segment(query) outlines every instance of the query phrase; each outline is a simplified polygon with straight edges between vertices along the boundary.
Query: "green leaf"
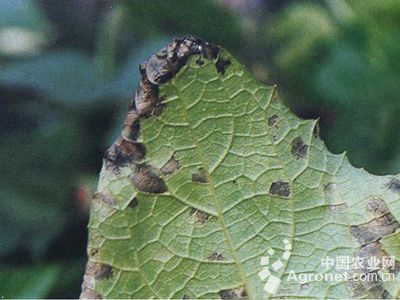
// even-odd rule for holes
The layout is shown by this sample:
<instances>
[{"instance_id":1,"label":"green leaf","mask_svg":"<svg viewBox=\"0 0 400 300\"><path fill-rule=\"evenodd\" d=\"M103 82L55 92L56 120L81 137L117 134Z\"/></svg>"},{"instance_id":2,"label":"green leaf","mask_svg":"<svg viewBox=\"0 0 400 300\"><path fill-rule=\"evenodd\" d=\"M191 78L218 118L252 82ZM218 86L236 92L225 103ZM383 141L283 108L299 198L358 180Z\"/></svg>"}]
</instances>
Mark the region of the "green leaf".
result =
<instances>
[{"instance_id":1,"label":"green leaf","mask_svg":"<svg viewBox=\"0 0 400 300\"><path fill-rule=\"evenodd\" d=\"M106 154L97 190L92 203L89 231L88 261L83 286L83 297L124 298L234 298L262 299L274 296L264 290L265 282L258 273L263 270L263 257L270 256L271 263L280 259L284 265L276 271L269 269L282 282L274 297L347 298L366 298L399 297L400 285L396 282L388 283L378 280L363 282L342 278L335 281L311 279L300 282L289 279L290 271L300 274L343 273L333 266L327 271L321 263L324 258L346 257L368 259L372 257L382 258L386 254L380 239L392 233L400 226L400 176L375 176L349 165L346 156L330 154L318 136L317 120L300 120L283 104L274 87L261 84L224 49L192 37L175 41L152 57L142 67L143 79L127 116L122 134ZM283 259L286 243L292 246L288 259ZM385 268L378 268L379 277L388 272ZM361 270L350 269L350 275ZM268 254L269 247L275 251Z\"/></svg>"}]
</instances>

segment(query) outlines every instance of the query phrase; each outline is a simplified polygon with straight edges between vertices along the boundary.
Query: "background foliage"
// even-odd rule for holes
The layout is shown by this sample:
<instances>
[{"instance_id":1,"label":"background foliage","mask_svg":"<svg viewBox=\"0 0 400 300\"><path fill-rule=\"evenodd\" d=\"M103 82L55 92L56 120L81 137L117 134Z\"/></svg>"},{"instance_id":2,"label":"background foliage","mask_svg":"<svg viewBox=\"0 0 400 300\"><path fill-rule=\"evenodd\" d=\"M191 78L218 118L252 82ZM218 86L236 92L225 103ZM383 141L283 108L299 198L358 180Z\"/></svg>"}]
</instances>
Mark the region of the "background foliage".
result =
<instances>
[{"instance_id":1,"label":"background foliage","mask_svg":"<svg viewBox=\"0 0 400 300\"><path fill-rule=\"evenodd\" d=\"M399 94L400 61L400 2L396 0L272 1L262 0L240 1L231 0L211 1L137 0L127 1L63 0L59 1L33 0L0 0L0 149L1 153L0 204L0 297L78 297L85 261L86 225L89 202L96 183L103 153L118 134L125 111L139 81L138 65L173 37L191 33L224 46L237 57L262 81L278 84L290 107L299 115L306 118L320 118L321 134L330 150L337 153L347 150L351 163L376 174L399 173L400 169Z\"/></svg>"}]
</instances>

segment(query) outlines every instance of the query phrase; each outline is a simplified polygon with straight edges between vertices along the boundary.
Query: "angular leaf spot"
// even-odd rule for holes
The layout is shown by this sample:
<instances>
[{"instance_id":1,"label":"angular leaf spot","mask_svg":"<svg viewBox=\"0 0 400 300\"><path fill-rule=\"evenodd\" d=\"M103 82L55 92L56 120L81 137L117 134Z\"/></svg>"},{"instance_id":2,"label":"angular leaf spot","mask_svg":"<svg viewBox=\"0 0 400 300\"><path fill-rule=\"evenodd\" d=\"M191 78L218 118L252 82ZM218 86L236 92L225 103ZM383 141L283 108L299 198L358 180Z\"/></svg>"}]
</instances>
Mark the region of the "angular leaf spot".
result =
<instances>
[{"instance_id":1,"label":"angular leaf spot","mask_svg":"<svg viewBox=\"0 0 400 300\"><path fill-rule=\"evenodd\" d=\"M290 186L288 182L278 181L271 183L271 185L269 191L270 194L285 197L289 197L290 195Z\"/></svg>"},{"instance_id":2,"label":"angular leaf spot","mask_svg":"<svg viewBox=\"0 0 400 300\"><path fill-rule=\"evenodd\" d=\"M191 212L189 213L195 218L195 222L200 225L202 225L206 223L210 217L210 215L203 211L192 208Z\"/></svg>"},{"instance_id":3,"label":"angular leaf spot","mask_svg":"<svg viewBox=\"0 0 400 300\"><path fill-rule=\"evenodd\" d=\"M179 170L179 162L175 157L175 155L173 155L170 159L160 170L162 174L167 175L174 173L178 168Z\"/></svg>"},{"instance_id":4,"label":"angular leaf spot","mask_svg":"<svg viewBox=\"0 0 400 300\"><path fill-rule=\"evenodd\" d=\"M98 266L97 270L95 270L95 278L99 280L103 280L111 278L113 275L112 267L110 265L104 264L102 264Z\"/></svg>"},{"instance_id":5,"label":"angular leaf spot","mask_svg":"<svg viewBox=\"0 0 400 300\"><path fill-rule=\"evenodd\" d=\"M225 259L225 257L223 255L216 252L215 252L211 254L207 259L211 261L224 261Z\"/></svg>"},{"instance_id":6,"label":"angular leaf spot","mask_svg":"<svg viewBox=\"0 0 400 300\"><path fill-rule=\"evenodd\" d=\"M296 159L304 158L307 156L308 150L308 145L306 145L301 137L297 137L292 141L291 146L292 144L291 153L295 158Z\"/></svg>"},{"instance_id":7,"label":"angular leaf spot","mask_svg":"<svg viewBox=\"0 0 400 300\"><path fill-rule=\"evenodd\" d=\"M277 124L279 119L279 118L275 113L274 115L268 118L268 126L271 127Z\"/></svg>"},{"instance_id":8,"label":"angular leaf spot","mask_svg":"<svg viewBox=\"0 0 400 300\"><path fill-rule=\"evenodd\" d=\"M163 193L167 191L167 188L163 180L158 176L153 168L148 165L144 164L138 166L137 171L133 173L130 177L132 182L137 189L142 192L155 193Z\"/></svg>"},{"instance_id":9,"label":"angular leaf spot","mask_svg":"<svg viewBox=\"0 0 400 300\"><path fill-rule=\"evenodd\" d=\"M396 193L400 193L400 180L393 178L386 184L386 187L390 189L392 192Z\"/></svg>"},{"instance_id":10,"label":"angular leaf spot","mask_svg":"<svg viewBox=\"0 0 400 300\"><path fill-rule=\"evenodd\" d=\"M135 197L133 197L129 203L128 206L130 208L136 208L138 206L139 202L137 198Z\"/></svg>"},{"instance_id":11,"label":"angular leaf spot","mask_svg":"<svg viewBox=\"0 0 400 300\"><path fill-rule=\"evenodd\" d=\"M218 73L221 73L219 74L224 75L226 70L231 63L232 62L228 59L225 59L222 57L220 55L215 64Z\"/></svg>"},{"instance_id":12,"label":"angular leaf spot","mask_svg":"<svg viewBox=\"0 0 400 300\"><path fill-rule=\"evenodd\" d=\"M243 299L248 297L247 293L244 287L238 287L238 288L226 290L222 290L218 293L221 299Z\"/></svg>"},{"instance_id":13,"label":"angular leaf spot","mask_svg":"<svg viewBox=\"0 0 400 300\"><path fill-rule=\"evenodd\" d=\"M93 197L93 200L98 201L100 201L104 203L104 204L111 205L111 206L116 204L116 200L110 196L104 194L99 192L96 192Z\"/></svg>"},{"instance_id":14,"label":"angular leaf spot","mask_svg":"<svg viewBox=\"0 0 400 300\"><path fill-rule=\"evenodd\" d=\"M371 220L367 225L353 226L351 228L352 235L358 240L360 244L370 243L377 240L383 236L389 234L393 233L398 227L399 229L399 224L390 213L379 218Z\"/></svg>"},{"instance_id":15,"label":"angular leaf spot","mask_svg":"<svg viewBox=\"0 0 400 300\"><path fill-rule=\"evenodd\" d=\"M370 200L369 198L367 205L367 209L372 212L376 216L380 216L384 214L389 212L389 210L387 206L384 201L380 198L371 198Z\"/></svg>"},{"instance_id":16,"label":"angular leaf spot","mask_svg":"<svg viewBox=\"0 0 400 300\"><path fill-rule=\"evenodd\" d=\"M192 180L193 182L202 183L209 183L206 172L205 171L203 168L201 168L198 173L193 173L192 176Z\"/></svg>"}]
</instances>

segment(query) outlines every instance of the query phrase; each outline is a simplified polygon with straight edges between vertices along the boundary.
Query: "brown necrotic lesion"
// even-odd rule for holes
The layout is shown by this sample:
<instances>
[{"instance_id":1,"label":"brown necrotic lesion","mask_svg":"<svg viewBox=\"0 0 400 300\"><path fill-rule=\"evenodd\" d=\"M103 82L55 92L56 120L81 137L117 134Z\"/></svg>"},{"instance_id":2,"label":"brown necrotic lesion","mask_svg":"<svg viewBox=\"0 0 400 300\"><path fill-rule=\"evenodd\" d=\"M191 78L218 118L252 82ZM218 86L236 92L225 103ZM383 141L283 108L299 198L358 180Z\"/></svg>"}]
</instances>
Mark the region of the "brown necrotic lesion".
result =
<instances>
[{"instance_id":1,"label":"brown necrotic lesion","mask_svg":"<svg viewBox=\"0 0 400 300\"><path fill-rule=\"evenodd\" d=\"M386 187L390 190L395 193L400 193L400 180L396 179L397 178L392 178L386 185Z\"/></svg>"},{"instance_id":2,"label":"brown necrotic lesion","mask_svg":"<svg viewBox=\"0 0 400 300\"><path fill-rule=\"evenodd\" d=\"M224 290L219 291L218 293L220 297L220 299L246 299L248 295L246 289L242 286L236 288Z\"/></svg>"},{"instance_id":3,"label":"brown necrotic lesion","mask_svg":"<svg viewBox=\"0 0 400 300\"><path fill-rule=\"evenodd\" d=\"M168 162L164 164L162 168L160 170L163 175L168 175L173 173L177 170L179 169L179 161L176 159L175 154L168 160Z\"/></svg>"},{"instance_id":4,"label":"brown necrotic lesion","mask_svg":"<svg viewBox=\"0 0 400 300\"><path fill-rule=\"evenodd\" d=\"M192 182L201 183L209 183L207 175L204 169L202 168L200 168L197 173L192 173Z\"/></svg>"},{"instance_id":5,"label":"brown necrotic lesion","mask_svg":"<svg viewBox=\"0 0 400 300\"><path fill-rule=\"evenodd\" d=\"M95 194L94 192L93 199L95 201L101 201L103 203L111 206L116 204L116 200L112 197L103 193L97 192Z\"/></svg>"},{"instance_id":6,"label":"brown necrotic lesion","mask_svg":"<svg viewBox=\"0 0 400 300\"><path fill-rule=\"evenodd\" d=\"M292 141L291 146L292 144L291 153L295 158L296 159L304 158L307 156L308 150L308 145L306 145L301 137L297 137Z\"/></svg>"},{"instance_id":7,"label":"brown necrotic lesion","mask_svg":"<svg viewBox=\"0 0 400 300\"><path fill-rule=\"evenodd\" d=\"M224 261L225 259L225 258L222 254L215 252L214 252L206 258L211 261Z\"/></svg>"},{"instance_id":8,"label":"brown necrotic lesion","mask_svg":"<svg viewBox=\"0 0 400 300\"><path fill-rule=\"evenodd\" d=\"M288 182L281 181L272 182L272 183L270 187L269 192L271 195L275 195L285 197L289 197L290 195L290 186Z\"/></svg>"},{"instance_id":9,"label":"brown necrotic lesion","mask_svg":"<svg viewBox=\"0 0 400 300\"><path fill-rule=\"evenodd\" d=\"M111 278L113 275L113 271L111 266L107 264L99 264L97 267L94 275L96 279L101 280L103 280Z\"/></svg>"},{"instance_id":10,"label":"brown necrotic lesion","mask_svg":"<svg viewBox=\"0 0 400 300\"><path fill-rule=\"evenodd\" d=\"M184 66L191 55L197 55L198 61L208 60L212 60L220 70L225 69L230 61L219 57L219 47L193 36L189 36L181 39L175 39L167 46L152 56L144 63L140 65L140 70L142 77L134 98L130 106L124 122L124 128L120 136L105 154L106 168L118 174L120 167L130 167L134 173L129 177L139 191L153 193L162 193L168 190L161 176L171 174L179 168L179 161L173 156L161 169L157 169L145 160L146 153L146 149L144 145L138 141L140 134L140 121L144 118L150 118L162 114L165 106L163 102L163 96L160 96L159 85L165 83L178 73L180 69ZM193 174L192 179L195 182L208 183L207 177L201 171L197 174Z\"/></svg>"},{"instance_id":11,"label":"brown necrotic lesion","mask_svg":"<svg viewBox=\"0 0 400 300\"><path fill-rule=\"evenodd\" d=\"M167 191L167 188L165 183L158 173L156 169L151 166L147 164L141 164L136 167L134 172L130 177L131 181L138 190L138 191L152 193L163 193Z\"/></svg>"},{"instance_id":12,"label":"brown necrotic lesion","mask_svg":"<svg viewBox=\"0 0 400 300\"><path fill-rule=\"evenodd\" d=\"M271 127L277 124L279 119L279 117L275 114L268 118L268 126Z\"/></svg>"},{"instance_id":13,"label":"brown necrotic lesion","mask_svg":"<svg viewBox=\"0 0 400 300\"><path fill-rule=\"evenodd\" d=\"M193 208L192 208L190 212L190 214L194 219L196 224L201 225L203 225L209 220L210 216L209 214L203 211Z\"/></svg>"}]
</instances>

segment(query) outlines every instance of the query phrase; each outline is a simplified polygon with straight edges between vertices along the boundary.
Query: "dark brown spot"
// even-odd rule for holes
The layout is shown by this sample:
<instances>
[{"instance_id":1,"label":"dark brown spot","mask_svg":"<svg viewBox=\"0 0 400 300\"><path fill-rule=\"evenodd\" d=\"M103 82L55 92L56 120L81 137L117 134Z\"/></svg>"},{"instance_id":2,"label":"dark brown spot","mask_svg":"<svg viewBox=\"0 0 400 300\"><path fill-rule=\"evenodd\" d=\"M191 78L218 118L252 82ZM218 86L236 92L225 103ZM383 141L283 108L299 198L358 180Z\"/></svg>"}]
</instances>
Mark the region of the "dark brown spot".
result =
<instances>
[{"instance_id":1,"label":"dark brown spot","mask_svg":"<svg viewBox=\"0 0 400 300\"><path fill-rule=\"evenodd\" d=\"M225 259L225 257L223 255L216 252L215 252L211 254L207 259L211 261L224 261Z\"/></svg>"},{"instance_id":2,"label":"dark brown spot","mask_svg":"<svg viewBox=\"0 0 400 300\"><path fill-rule=\"evenodd\" d=\"M206 172L205 171L203 168L200 168L198 173L193 173L192 176L192 180L193 182L202 183L209 183Z\"/></svg>"},{"instance_id":3,"label":"dark brown spot","mask_svg":"<svg viewBox=\"0 0 400 300\"><path fill-rule=\"evenodd\" d=\"M268 126L271 127L275 125L275 123L276 125L279 119L279 118L276 114L268 118Z\"/></svg>"},{"instance_id":4,"label":"dark brown spot","mask_svg":"<svg viewBox=\"0 0 400 300\"><path fill-rule=\"evenodd\" d=\"M305 158L307 155L308 149L308 145L304 144L304 142L301 137L297 137L292 141L291 146L292 144L291 153L295 158L296 159Z\"/></svg>"},{"instance_id":5,"label":"dark brown spot","mask_svg":"<svg viewBox=\"0 0 400 300\"><path fill-rule=\"evenodd\" d=\"M211 59L215 58L219 51L219 48L215 45L204 41L194 36L188 36L181 39L175 39L166 47L161 50L155 55L151 56L145 66L142 66L142 72L146 74L151 83L158 85L165 82L172 78L186 63L189 56L197 54L202 54L204 58Z\"/></svg>"},{"instance_id":6,"label":"dark brown spot","mask_svg":"<svg viewBox=\"0 0 400 300\"><path fill-rule=\"evenodd\" d=\"M175 157L175 155L173 155L170 159L160 170L162 174L166 175L174 173L179 167L179 162Z\"/></svg>"},{"instance_id":7,"label":"dark brown spot","mask_svg":"<svg viewBox=\"0 0 400 300\"><path fill-rule=\"evenodd\" d=\"M94 275L95 279L99 280L103 280L111 278L113 275L112 267L109 265L105 264L101 264L95 271Z\"/></svg>"},{"instance_id":8,"label":"dark brown spot","mask_svg":"<svg viewBox=\"0 0 400 300\"><path fill-rule=\"evenodd\" d=\"M206 223L210 217L210 215L205 212L198 210L194 208L193 207L190 213L195 219L195 222L200 225L202 225Z\"/></svg>"},{"instance_id":9,"label":"dark brown spot","mask_svg":"<svg viewBox=\"0 0 400 300\"><path fill-rule=\"evenodd\" d=\"M247 293L246 289L243 287L238 287L238 288L223 290L222 290L219 292L218 293L221 299L243 299L247 297L248 296Z\"/></svg>"},{"instance_id":10,"label":"dark brown spot","mask_svg":"<svg viewBox=\"0 0 400 300\"><path fill-rule=\"evenodd\" d=\"M145 146L141 143L129 141L124 139L121 139L117 140L116 145L119 146L121 152L130 159L130 162L139 162L143 160L145 156L146 150Z\"/></svg>"},{"instance_id":11,"label":"dark brown spot","mask_svg":"<svg viewBox=\"0 0 400 300\"><path fill-rule=\"evenodd\" d=\"M270 194L285 197L289 197L290 193L290 187L288 182L278 181L277 182L273 182L270 187L269 192Z\"/></svg>"},{"instance_id":12,"label":"dark brown spot","mask_svg":"<svg viewBox=\"0 0 400 300\"><path fill-rule=\"evenodd\" d=\"M194 36L190 36L180 39L174 39L169 45L150 57L147 62L140 65L140 71L142 75L142 79L139 87L135 95L135 107L140 117L148 117L161 114L164 107L162 103L162 97L159 96L159 90L158 85L166 82L178 73L180 69L184 66L191 55L202 54L204 58L210 59L214 59L215 55L219 52L219 48L215 45L204 41ZM200 56L197 60L201 61Z\"/></svg>"},{"instance_id":13,"label":"dark brown spot","mask_svg":"<svg viewBox=\"0 0 400 300\"><path fill-rule=\"evenodd\" d=\"M172 78L173 74L173 70L171 68L168 63L167 56L163 57L163 58L156 55L154 55L147 61L145 70L148 78L151 83L157 85L161 83L163 83Z\"/></svg>"},{"instance_id":14,"label":"dark brown spot","mask_svg":"<svg viewBox=\"0 0 400 300\"><path fill-rule=\"evenodd\" d=\"M130 176L132 182L137 189L142 192L155 193L163 193L167 191L167 188L164 182L156 172L154 168L146 164L142 164L137 166L137 170Z\"/></svg>"},{"instance_id":15,"label":"dark brown spot","mask_svg":"<svg viewBox=\"0 0 400 300\"><path fill-rule=\"evenodd\" d=\"M118 145L114 144L105 152L104 157L107 169L108 168L114 168L119 169L117 168L122 167L128 165L131 161L129 157L123 153Z\"/></svg>"},{"instance_id":16,"label":"dark brown spot","mask_svg":"<svg viewBox=\"0 0 400 300\"><path fill-rule=\"evenodd\" d=\"M104 157L106 161L106 166L109 168L113 168L117 169L121 167L127 166L135 162L139 162L143 160L145 156L146 151L145 146L141 143L136 142L132 141L119 137L116 141L105 153Z\"/></svg>"},{"instance_id":17,"label":"dark brown spot","mask_svg":"<svg viewBox=\"0 0 400 300\"><path fill-rule=\"evenodd\" d=\"M221 56L219 56L215 64L218 73L221 73L219 74L224 75L226 70L231 63L232 62L228 59L226 59Z\"/></svg>"},{"instance_id":18,"label":"dark brown spot","mask_svg":"<svg viewBox=\"0 0 400 300\"><path fill-rule=\"evenodd\" d=\"M400 180L393 178L386 184L386 187L390 189L392 192L396 193L400 193Z\"/></svg>"},{"instance_id":19,"label":"dark brown spot","mask_svg":"<svg viewBox=\"0 0 400 300\"><path fill-rule=\"evenodd\" d=\"M158 86L153 84L145 76L140 83L135 95L135 106L140 117L145 117L145 118L149 117L153 115L160 115L164 107L159 97L159 91Z\"/></svg>"},{"instance_id":20,"label":"dark brown spot","mask_svg":"<svg viewBox=\"0 0 400 300\"><path fill-rule=\"evenodd\" d=\"M133 208L132 209L137 207L139 203L137 198L135 197L133 197L129 203L128 206L129 208Z\"/></svg>"},{"instance_id":21,"label":"dark brown spot","mask_svg":"<svg viewBox=\"0 0 400 300\"><path fill-rule=\"evenodd\" d=\"M98 201L104 202L103 203L111 206L116 204L116 200L110 196L99 192L96 192L93 196L93 200Z\"/></svg>"}]
</instances>

